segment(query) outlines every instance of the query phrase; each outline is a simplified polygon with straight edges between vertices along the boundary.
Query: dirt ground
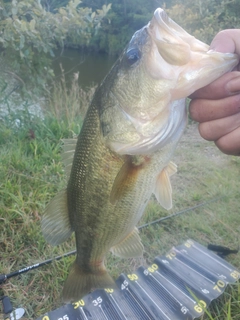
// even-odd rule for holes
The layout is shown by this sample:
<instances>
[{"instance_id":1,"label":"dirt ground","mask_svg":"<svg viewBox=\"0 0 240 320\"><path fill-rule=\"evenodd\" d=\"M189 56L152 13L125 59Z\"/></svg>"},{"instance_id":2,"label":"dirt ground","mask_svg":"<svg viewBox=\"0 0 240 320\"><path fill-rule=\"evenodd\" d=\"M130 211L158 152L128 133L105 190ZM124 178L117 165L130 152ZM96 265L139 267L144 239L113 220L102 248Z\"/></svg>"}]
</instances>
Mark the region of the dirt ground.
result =
<instances>
[{"instance_id":1,"label":"dirt ground","mask_svg":"<svg viewBox=\"0 0 240 320\"><path fill-rule=\"evenodd\" d=\"M221 165L225 164L229 162L229 156L222 153L216 146L213 141L207 141L202 138L199 133L198 128L198 124L194 122L195 123L190 123L188 124L180 141L175 155L174 157L175 161L177 161L181 159L182 155L182 150L192 150L197 149L202 151L204 156L208 158L208 160L216 163L216 165Z\"/></svg>"}]
</instances>

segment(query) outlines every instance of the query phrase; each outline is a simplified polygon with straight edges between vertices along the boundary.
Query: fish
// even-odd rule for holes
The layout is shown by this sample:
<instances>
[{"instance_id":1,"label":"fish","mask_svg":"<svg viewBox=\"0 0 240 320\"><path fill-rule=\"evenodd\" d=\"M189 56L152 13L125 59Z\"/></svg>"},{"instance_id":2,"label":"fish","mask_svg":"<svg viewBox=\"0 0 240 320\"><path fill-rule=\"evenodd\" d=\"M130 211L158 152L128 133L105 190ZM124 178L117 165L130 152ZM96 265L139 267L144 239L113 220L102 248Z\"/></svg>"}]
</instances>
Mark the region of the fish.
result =
<instances>
[{"instance_id":1,"label":"fish","mask_svg":"<svg viewBox=\"0 0 240 320\"><path fill-rule=\"evenodd\" d=\"M88 109L78 138L65 141L63 148L63 159L68 180L67 187L56 195L46 207L42 222L42 231L46 241L52 245L59 245L75 233L77 253L64 286L62 296L64 302L76 302L95 288L115 288L115 283L105 265L105 257L109 251L120 258L126 258L142 256L144 249L136 227L153 193L162 207L168 210L172 207L172 190L170 177L177 172L177 166L172 161L173 154L187 123L187 113L185 103L185 98L198 89L205 86L233 68L239 61L235 54L210 51L209 46L189 34L169 17L163 9L157 8L148 24L136 32L108 74L96 90Z\"/></svg>"}]
</instances>

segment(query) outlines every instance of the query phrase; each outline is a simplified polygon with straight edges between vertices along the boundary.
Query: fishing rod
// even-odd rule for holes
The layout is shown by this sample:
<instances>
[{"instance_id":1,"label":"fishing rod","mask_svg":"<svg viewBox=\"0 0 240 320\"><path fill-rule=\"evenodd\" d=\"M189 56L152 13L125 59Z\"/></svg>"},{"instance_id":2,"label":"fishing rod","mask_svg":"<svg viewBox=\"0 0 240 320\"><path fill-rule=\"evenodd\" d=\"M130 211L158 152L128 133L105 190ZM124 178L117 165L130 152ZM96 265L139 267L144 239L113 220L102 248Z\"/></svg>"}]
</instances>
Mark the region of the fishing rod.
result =
<instances>
[{"instance_id":1,"label":"fishing rod","mask_svg":"<svg viewBox=\"0 0 240 320\"><path fill-rule=\"evenodd\" d=\"M0 285L4 283L6 280L10 278L27 272L48 264L52 263L53 261L57 261L68 256L76 254L76 250L74 250L59 256L55 257L33 265L25 267L19 270L12 272L8 274L1 274L0 277ZM25 309L23 308L18 308L14 310L10 301L9 297L5 296L1 296L3 297L0 297L0 301L2 301L3 307L3 313L8 316L8 317L4 319L14 320L18 320L22 318L25 313ZM142 225L138 227L138 229L142 229L154 224L161 222L165 220L169 219L198 208L206 205L210 203L218 200L220 198L214 198L214 199L204 202L186 209L180 211L159 219L150 222ZM227 254L233 252L233 251L227 248L229 252L225 254Z\"/></svg>"},{"instance_id":2,"label":"fishing rod","mask_svg":"<svg viewBox=\"0 0 240 320\"><path fill-rule=\"evenodd\" d=\"M76 250L72 250L74 251L69 252L57 257L43 261L44 262L37 263L33 265L25 267L21 269L8 274L1 274L0 277L0 284L4 283L6 280L12 277L25 273L29 271L40 267L51 263L55 261L59 260L68 256L76 254ZM138 227L138 229L142 229L149 226L163 221L174 217L180 215L189 211L194 210L205 205L218 200L220 198L214 198L214 199L204 202L189 208L180 211L159 219L153 221L145 224Z\"/></svg>"},{"instance_id":3,"label":"fishing rod","mask_svg":"<svg viewBox=\"0 0 240 320\"><path fill-rule=\"evenodd\" d=\"M141 229L149 226L163 221L180 215L189 211L194 210L198 208L206 205L213 202L217 201L220 198L218 197L213 199L199 204L194 206L180 211L172 214L165 217L160 218L158 219L145 224L138 227L138 229Z\"/></svg>"},{"instance_id":4,"label":"fishing rod","mask_svg":"<svg viewBox=\"0 0 240 320\"><path fill-rule=\"evenodd\" d=\"M68 256L72 255L76 253L76 250L69 252L57 257L43 261L44 262L37 263L33 265L25 267L21 269L8 274L1 274L0 277L0 285L8 279L12 277L17 276L21 274L25 273L29 271L37 268L51 263L54 261L56 261Z\"/></svg>"},{"instance_id":5,"label":"fishing rod","mask_svg":"<svg viewBox=\"0 0 240 320\"><path fill-rule=\"evenodd\" d=\"M49 264L54 261L59 260L65 257L72 255L76 253L76 250L72 251L64 254L60 256L54 257L56 258L46 260L42 262L34 264L35 265L28 266L21 269L8 274L1 274L0 277L0 285L2 284L8 279L15 276L25 273L29 271L45 265ZM2 301L3 309L3 314L7 315L8 313L8 317L4 319L14 320L18 320L22 318L25 313L25 309L23 308L18 308L14 310L11 303L10 298L7 296L2 296L1 298L0 296L0 301Z\"/></svg>"}]
</instances>

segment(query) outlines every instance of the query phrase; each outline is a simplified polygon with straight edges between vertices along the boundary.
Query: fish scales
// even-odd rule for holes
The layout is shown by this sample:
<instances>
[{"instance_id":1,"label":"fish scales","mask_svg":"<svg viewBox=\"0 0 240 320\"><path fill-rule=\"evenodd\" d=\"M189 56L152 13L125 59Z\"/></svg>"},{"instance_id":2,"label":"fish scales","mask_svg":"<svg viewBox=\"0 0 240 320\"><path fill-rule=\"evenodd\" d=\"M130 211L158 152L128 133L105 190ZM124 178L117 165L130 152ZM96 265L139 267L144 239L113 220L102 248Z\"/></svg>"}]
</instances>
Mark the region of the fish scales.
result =
<instances>
[{"instance_id":1,"label":"fish scales","mask_svg":"<svg viewBox=\"0 0 240 320\"><path fill-rule=\"evenodd\" d=\"M122 258L141 256L144 250L136 226L142 216L152 193L165 209L172 208L172 191L170 178L177 170L177 166L171 161L175 149L187 123L187 114L185 104L185 98L196 90L208 84L233 68L238 62L237 55L209 51L209 46L194 38L169 18L162 9L158 8L154 13L152 20L144 27L136 32L118 60L97 90L86 114L82 128L76 143L71 139L65 141L63 148L63 158L69 178L67 188L59 192L46 207L42 222L42 230L45 238L51 245L57 245L68 239L74 231L76 240L77 255L63 289L63 298L65 302L76 301L80 299L92 289L114 287L115 283L104 265L105 256L109 251Z\"/></svg>"},{"instance_id":2,"label":"fish scales","mask_svg":"<svg viewBox=\"0 0 240 320\"><path fill-rule=\"evenodd\" d=\"M112 152L102 141L97 107L93 102L81 132L81 139L78 140L72 170L67 189L68 195L68 204L71 220L81 236L80 245L84 242L83 239L86 226L89 226L89 233L86 233L86 238L88 255L90 260L103 255L114 243L109 243L109 239L116 238L115 243L119 242L127 234L131 231L139 218L136 218L136 214L139 210L140 199L146 199L145 204L151 194L146 186L153 183L153 174L143 174L138 177L138 184L133 186L127 195L127 199L121 200L116 204L112 204L109 199L114 181L124 162L124 156L120 156ZM91 240L88 235L96 235L102 241L103 249L96 244L96 248L92 248ZM87 190L83 189L85 185L89 186ZM79 211L81 215L74 214ZM148 167L150 173L152 168ZM82 255L86 254L84 249ZM119 222L116 229L116 222Z\"/></svg>"}]
</instances>

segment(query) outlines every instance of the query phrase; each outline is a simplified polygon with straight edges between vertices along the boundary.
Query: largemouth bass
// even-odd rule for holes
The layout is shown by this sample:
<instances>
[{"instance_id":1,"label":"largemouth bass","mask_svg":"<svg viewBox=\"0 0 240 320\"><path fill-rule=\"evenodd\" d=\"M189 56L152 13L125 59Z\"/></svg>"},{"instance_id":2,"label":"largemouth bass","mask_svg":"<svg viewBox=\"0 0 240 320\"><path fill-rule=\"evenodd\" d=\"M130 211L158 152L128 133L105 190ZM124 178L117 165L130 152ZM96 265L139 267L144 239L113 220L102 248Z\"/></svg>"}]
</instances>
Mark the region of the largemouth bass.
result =
<instances>
[{"instance_id":1,"label":"largemouth bass","mask_svg":"<svg viewBox=\"0 0 240 320\"><path fill-rule=\"evenodd\" d=\"M73 140L67 141L65 145L64 160L69 176L67 188L59 193L48 205L42 221L43 234L50 244L57 245L63 242L75 231L77 255L63 289L63 298L65 302L78 300L94 288L113 287L115 283L105 268L104 261L106 253L110 251L117 256L124 258L142 256L143 247L136 227L153 192L160 204L167 209L172 208L172 190L169 177L177 171L176 165L171 160L173 153L186 125L187 119L185 104L185 98L196 90L208 84L226 72L231 70L238 62L236 55L209 51L209 46L190 35L168 17L160 7L155 12L151 21L134 35L118 60L97 90L87 112L76 146Z\"/></svg>"}]
</instances>

